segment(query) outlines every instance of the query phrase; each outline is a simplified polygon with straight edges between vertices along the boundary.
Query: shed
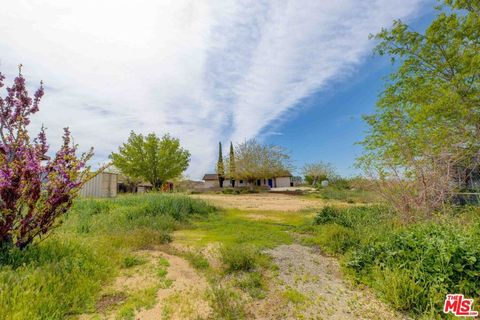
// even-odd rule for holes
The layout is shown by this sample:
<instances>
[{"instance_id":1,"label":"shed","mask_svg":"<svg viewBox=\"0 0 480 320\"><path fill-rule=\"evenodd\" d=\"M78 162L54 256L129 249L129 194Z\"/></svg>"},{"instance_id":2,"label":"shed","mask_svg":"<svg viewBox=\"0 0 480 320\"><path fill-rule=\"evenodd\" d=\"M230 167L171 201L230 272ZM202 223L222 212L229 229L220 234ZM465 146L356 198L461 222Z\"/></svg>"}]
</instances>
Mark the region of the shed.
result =
<instances>
[{"instance_id":1,"label":"shed","mask_svg":"<svg viewBox=\"0 0 480 320\"><path fill-rule=\"evenodd\" d=\"M153 189L153 185L151 183L147 182L143 182L137 185L137 193L145 193L152 190Z\"/></svg>"},{"instance_id":2,"label":"shed","mask_svg":"<svg viewBox=\"0 0 480 320\"><path fill-rule=\"evenodd\" d=\"M86 183L79 192L80 196L87 197L96 197L100 198L117 197L117 190L118 174L112 173L102 172L97 175Z\"/></svg>"}]
</instances>

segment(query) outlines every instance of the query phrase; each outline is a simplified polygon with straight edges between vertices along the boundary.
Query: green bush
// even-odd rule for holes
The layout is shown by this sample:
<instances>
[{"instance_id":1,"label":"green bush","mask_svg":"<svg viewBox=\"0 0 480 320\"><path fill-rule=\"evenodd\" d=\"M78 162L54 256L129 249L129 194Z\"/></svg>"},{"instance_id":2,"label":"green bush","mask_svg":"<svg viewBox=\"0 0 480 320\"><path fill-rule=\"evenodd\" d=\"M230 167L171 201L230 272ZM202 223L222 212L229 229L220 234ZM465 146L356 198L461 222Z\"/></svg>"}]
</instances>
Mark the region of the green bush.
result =
<instances>
[{"instance_id":1,"label":"green bush","mask_svg":"<svg viewBox=\"0 0 480 320\"><path fill-rule=\"evenodd\" d=\"M310 245L312 244L317 245L327 252L333 254L340 253L344 253L358 242L358 239L354 231L350 229L340 225L334 224L325 224L314 229L314 235L303 240L304 243Z\"/></svg>"},{"instance_id":2,"label":"green bush","mask_svg":"<svg viewBox=\"0 0 480 320\"><path fill-rule=\"evenodd\" d=\"M342 208L343 209L327 206L320 211L314 219L314 224L318 225L330 223L334 223L349 228L357 229L368 226L374 226L374 225L388 222L395 223L393 213L388 208L381 206L362 206Z\"/></svg>"},{"instance_id":3,"label":"green bush","mask_svg":"<svg viewBox=\"0 0 480 320\"><path fill-rule=\"evenodd\" d=\"M222 261L226 267L228 272L237 271L250 271L256 268L259 261L260 255L258 248L252 245L246 244L237 244L235 245L230 245L222 247L220 251Z\"/></svg>"},{"instance_id":4,"label":"green bush","mask_svg":"<svg viewBox=\"0 0 480 320\"><path fill-rule=\"evenodd\" d=\"M480 250L478 232L475 227L470 230L463 229L458 225L452 223L446 224L425 223L409 227L387 236L382 240L361 246L355 249L349 254L346 265L361 279L379 288L384 294L386 299L394 305L398 306L398 301L413 301L402 307L402 309L410 309L417 313L424 313L441 309L446 293L461 293L470 297L478 297L480 293ZM388 286L392 284L392 278L399 278L398 282L401 286L396 290L387 290ZM386 275L382 278L377 275L382 273Z\"/></svg>"}]
</instances>

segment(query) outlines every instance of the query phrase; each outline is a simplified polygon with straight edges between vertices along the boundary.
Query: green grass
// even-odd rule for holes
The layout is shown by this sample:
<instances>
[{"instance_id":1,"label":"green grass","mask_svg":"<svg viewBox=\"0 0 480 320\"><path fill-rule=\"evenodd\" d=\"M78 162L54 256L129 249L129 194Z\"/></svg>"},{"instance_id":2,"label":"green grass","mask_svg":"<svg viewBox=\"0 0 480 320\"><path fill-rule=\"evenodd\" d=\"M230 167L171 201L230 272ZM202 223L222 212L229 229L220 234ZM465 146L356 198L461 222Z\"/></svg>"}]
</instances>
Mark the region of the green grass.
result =
<instances>
[{"instance_id":1,"label":"green grass","mask_svg":"<svg viewBox=\"0 0 480 320\"><path fill-rule=\"evenodd\" d=\"M186 252L188 253L183 254L183 256L195 269L200 270L204 270L209 269L210 265L207 259L202 255L198 253L190 252Z\"/></svg>"},{"instance_id":2,"label":"green grass","mask_svg":"<svg viewBox=\"0 0 480 320\"><path fill-rule=\"evenodd\" d=\"M293 242L293 236L290 231L296 230L297 226L303 224L311 212L291 213L282 213L270 211L244 211L236 209L228 209L218 214L192 221L193 229L179 231L176 235L176 241L199 250L213 243L220 245L219 259L222 264L221 268L213 266L199 253L184 253L183 256L198 270L203 272L210 283L211 289L208 295L213 311L212 318L217 319L244 319L248 316L245 307L247 297L258 299L264 298L268 290L266 272L274 267L268 257L260 251L264 249L272 248L281 244L289 244ZM250 214L256 214L255 219L251 219ZM261 220L257 219L259 215L265 216Z\"/></svg>"},{"instance_id":3,"label":"green grass","mask_svg":"<svg viewBox=\"0 0 480 320\"><path fill-rule=\"evenodd\" d=\"M117 276L121 268L130 268L143 263L142 259L135 257L134 251L147 248L170 241L172 232L186 224L193 216L204 216L214 212L214 208L202 201L179 195L148 194L123 196L115 199L79 200L64 218L64 224L53 233L49 238L22 251L16 250L0 253L0 319L63 319L68 315L78 314L96 311L96 301L100 297L102 288ZM126 319L139 304L144 305L155 296L152 292L148 292L128 299L128 303L119 311Z\"/></svg>"},{"instance_id":4,"label":"green grass","mask_svg":"<svg viewBox=\"0 0 480 320\"><path fill-rule=\"evenodd\" d=\"M262 248L271 248L281 244L288 244L293 242L293 237L287 231L295 229L294 225L273 221L262 221L252 220L245 217L245 212L235 209L230 209L218 215L213 215L194 222L195 229L178 233L178 240L187 244L199 247L203 247L210 243L220 243L226 245L232 245L246 243Z\"/></svg>"},{"instance_id":5,"label":"green grass","mask_svg":"<svg viewBox=\"0 0 480 320\"><path fill-rule=\"evenodd\" d=\"M302 304L304 304L306 301L306 296L304 295L300 292L292 288L287 288L283 293L283 297L289 302L295 305Z\"/></svg>"}]
</instances>

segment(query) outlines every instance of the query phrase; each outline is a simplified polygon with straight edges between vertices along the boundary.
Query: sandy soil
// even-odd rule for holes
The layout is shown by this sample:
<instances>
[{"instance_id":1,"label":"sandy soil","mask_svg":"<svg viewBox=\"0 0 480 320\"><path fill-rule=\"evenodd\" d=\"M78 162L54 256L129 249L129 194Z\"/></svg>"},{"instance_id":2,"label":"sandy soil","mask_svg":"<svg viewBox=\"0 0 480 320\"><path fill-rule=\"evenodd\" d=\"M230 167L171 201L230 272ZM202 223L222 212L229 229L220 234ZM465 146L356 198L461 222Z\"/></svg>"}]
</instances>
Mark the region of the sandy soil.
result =
<instances>
[{"instance_id":1,"label":"sandy soil","mask_svg":"<svg viewBox=\"0 0 480 320\"><path fill-rule=\"evenodd\" d=\"M306 199L299 196L281 194L267 193L259 193L257 194L235 195L213 194L200 194L192 195L192 197L208 201L217 206L224 208L236 208L244 210L289 211L295 211L307 209L321 208L328 203L320 199Z\"/></svg>"},{"instance_id":2,"label":"sandy soil","mask_svg":"<svg viewBox=\"0 0 480 320\"><path fill-rule=\"evenodd\" d=\"M401 315L395 314L386 305L375 299L370 292L353 287L342 279L338 262L333 258L324 256L311 248L295 244L290 245L282 245L266 252L272 256L274 262L279 268L276 283L272 285L271 292L267 298L255 305L253 310L256 319L356 319L406 319Z\"/></svg>"},{"instance_id":3,"label":"sandy soil","mask_svg":"<svg viewBox=\"0 0 480 320\"><path fill-rule=\"evenodd\" d=\"M137 312L135 320L180 319L207 319L211 311L205 296L208 286L206 280L201 276L191 267L187 261L177 256L156 252L155 255L161 256L167 259L169 263L167 278L173 281L171 287L159 290L157 294L157 303L153 308Z\"/></svg>"}]
</instances>

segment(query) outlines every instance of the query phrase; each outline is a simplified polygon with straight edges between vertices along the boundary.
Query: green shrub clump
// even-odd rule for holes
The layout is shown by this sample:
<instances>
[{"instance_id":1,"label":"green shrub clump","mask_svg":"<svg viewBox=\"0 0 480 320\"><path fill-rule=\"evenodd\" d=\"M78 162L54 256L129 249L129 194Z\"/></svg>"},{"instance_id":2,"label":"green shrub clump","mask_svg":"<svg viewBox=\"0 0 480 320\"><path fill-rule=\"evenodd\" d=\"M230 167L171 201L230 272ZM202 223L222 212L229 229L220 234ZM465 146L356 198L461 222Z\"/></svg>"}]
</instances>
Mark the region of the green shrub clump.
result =
<instances>
[{"instance_id":1,"label":"green shrub clump","mask_svg":"<svg viewBox=\"0 0 480 320\"><path fill-rule=\"evenodd\" d=\"M378 289L385 297L389 301L402 310L412 310L418 313L426 313L441 310L446 293L461 293L469 297L478 297L480 293L480 250L478 234L464 230L460 230L455 226L444 224L426 223L409 227L399 231L390 236L386 236L383 240L361 246L352 251L347 261L347 265L357 276Z\"/></svg>"},{"instance_id":2,"label":"green shrub clump","mask_svg":"<svg viewBox=\"0 0 480 320\"><path fill-rule=\"evenodd\" d=\"M259 249L255 246L248 244L237 244L225 246L221 248L221 258L228 272L239 271L250 271L256 268L260 259L260 254Z\"/></svg>"},{"instance_id":3,"label":"green shrub clump","mask_svg":"<svg viewBox=\"0 0 480 320\"><path fill-rule=\"evenodd\" d=\"M478 209L462 214L452 215L443 220L422 222L405 226L400 223L393 211L381 206L365 206L344 208L324 207L314 219L313 225L305 229L308 236L303 241L308 244L318 245L329 253L344 254L343 261L346 271L358 280L376 289L383 299L390 303L397 309L428 317L434 317L440 313L447 293L461 293L468 297L479 297L480 291L480 226Z\"/></svg>"}]
</instances>

